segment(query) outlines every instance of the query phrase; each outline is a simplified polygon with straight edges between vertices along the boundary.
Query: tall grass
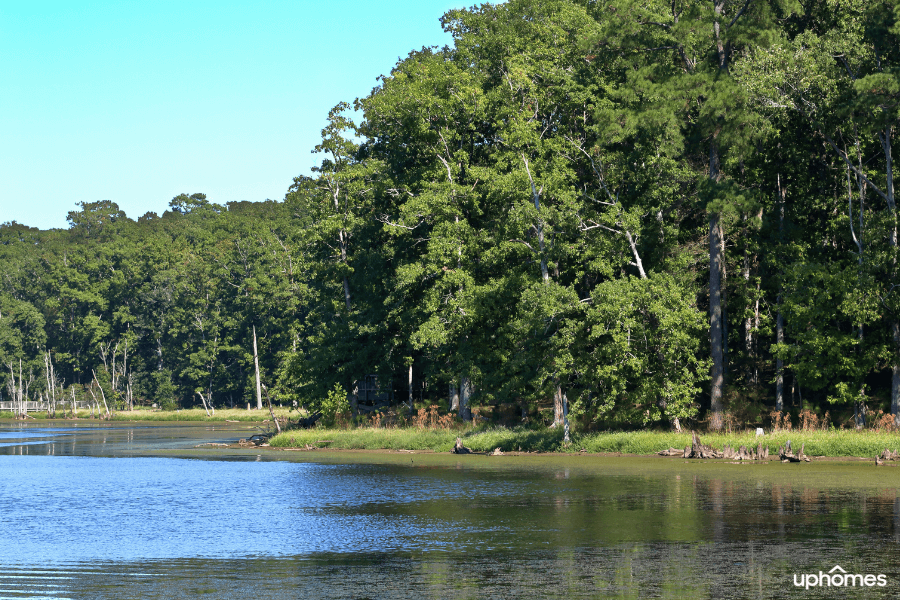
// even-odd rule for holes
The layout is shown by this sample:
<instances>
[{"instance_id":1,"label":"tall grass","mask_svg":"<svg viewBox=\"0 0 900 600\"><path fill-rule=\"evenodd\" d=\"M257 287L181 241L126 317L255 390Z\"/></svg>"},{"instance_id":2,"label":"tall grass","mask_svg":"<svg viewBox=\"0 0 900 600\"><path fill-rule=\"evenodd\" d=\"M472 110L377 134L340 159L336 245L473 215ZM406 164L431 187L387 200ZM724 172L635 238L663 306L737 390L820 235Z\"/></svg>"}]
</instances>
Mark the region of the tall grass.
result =
<instances>
[{"instance_id":1,"label":"tall grass","mask_svg":"<svg viewBox=\"0 0 900 600\"><path fill-rule=\"evenodd\" d=\"M414 428L371 428L292 430L272 438L270 444L276 447L302 447L306 445L344 449L383 449L430 450L436 452L449 452L457 436L461 437L465 446L476 452L489 452L499 447L503 452L578 452L582 450L594 453L650 454L672 447L681 449L691 444L691 434L647 431L573 434L571 444L563 444L563 432L558 429L540 429L490 427L465 429L460 431ZM798 431L773 433L757 438L754 432L701 434L702 443L721 449L725 444L737 447L743 445L755 450L760 443L774 453L789 440L795 450L805 444L805 453L810 456L845 457L872 457L886 449L900 450L900 435L881 432L834 430L830 431Z\"/></svg>"}]
</instances>

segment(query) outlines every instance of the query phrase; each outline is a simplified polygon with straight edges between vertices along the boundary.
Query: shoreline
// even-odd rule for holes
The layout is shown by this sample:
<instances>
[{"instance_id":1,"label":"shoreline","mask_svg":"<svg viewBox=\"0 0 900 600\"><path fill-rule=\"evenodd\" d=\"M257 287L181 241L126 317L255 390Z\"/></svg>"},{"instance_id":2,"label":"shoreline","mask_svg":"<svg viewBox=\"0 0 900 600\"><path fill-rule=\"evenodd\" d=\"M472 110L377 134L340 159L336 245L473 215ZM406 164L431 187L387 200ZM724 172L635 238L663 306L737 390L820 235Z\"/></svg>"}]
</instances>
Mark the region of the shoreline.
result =
<instances>
[{"instance_id":1,"label":"shoreline","mask_svg":"<svg viewBox=\"0 0 900 600\"><path fill-rule=\"evenodd\" d=\"M563 432L552 429L533 430L522 428L515 429L482 427L465 430L395 429L372 428L293 430L272 437L269 442L272 447L297 451L318 449L339 450L367 450L450 453L458 436L472 454L487 455L498 451L505 455L529 455L542 454L609 456L637 456L686 460L681 457L665 457L656 455L662 450L691 446L691 434L646 431L573 434L570 444L563 443ZM790 441L796 451L805 446L804 454L815 460L839 460L848 459L872 461L885 450L895 451L900 449L900 435L888 432L844 430L812 431L776 431L756 438L755 431L731 433L700 434L702 443L720 449L727 445L736 448L743 446L755 450L760 446L768 448L770 456L767 462L778 461L777 449ZM699 459L703 461L728 462L732 459Z\"/></svg>"},{"instance_id":2,"label":"shoreline","mask_svg":"<svg viewBox=\"0 0 900 600\"><path fill-rule=\"evenodd\" d=\"M217 409L214 415L207 416L204 410L195 408L172 411L142 408L131 411L112 411L109 419L105 414L93 417L89 411L78 409L75 418L60 416L64 411L57 411L58 417L48 417L45 411L29 413L26 419L14 419L11 412L0 412L0 422L32 423L37 422L96 422L100 423L123 422L195 422L218 423L234 422L241 423L271 423L272 419L266 408L249 410L241 408L227 409ZM275 408L274 413L279 420L299 417L298 411L285 408Z\"/></svg>"},{"instance_id":3,"label":"shoreline","mask_svg":"<svg viewBox=\"0 0 900 600\"><path fill-rule=\"evenodd\" d=\"M671 448L683 448L691 444L691 434L657 431L573 433L570 444L563 443L563 432L553 428L531 429L523 427L509 428L483 425L459 429L399 428L376 428L372 427L293 429L276 435L271 430L271 417L265 412L238 409L217 411L216 417L207 417L201 409L192 411L116 413L111 420L92 418L63 419L31 418L23 421L0 417L0 422L29 426L110 426L130 424L234 427L237 440L220 442L223 449L271 449L294 453L311 452L374 452L386 454L450 454L458 436L473 456L488 456L498 451L505 456L553 456L640 457L678 461L728 463L733 459L685 459L679 456L657 456L658 452ZM815 461L872 461L885 450L900 451L900 435L890 432L867 430L774 431L757 438L753 429L741 433L699 433L702 443L720 449L727 445L736 448L744 446L755 451L760 445L769 448L768 461L735 461L742 463L778 462L777 449L789 440L796 451L805 444L805 454ZM259 433L265 438L257 443L238 444L239 439L248 440ZM287 409L275 413L279 417L292 416ZM900 461L885 461L884 466L900 465Z\"/></svg>"}]
</instances>

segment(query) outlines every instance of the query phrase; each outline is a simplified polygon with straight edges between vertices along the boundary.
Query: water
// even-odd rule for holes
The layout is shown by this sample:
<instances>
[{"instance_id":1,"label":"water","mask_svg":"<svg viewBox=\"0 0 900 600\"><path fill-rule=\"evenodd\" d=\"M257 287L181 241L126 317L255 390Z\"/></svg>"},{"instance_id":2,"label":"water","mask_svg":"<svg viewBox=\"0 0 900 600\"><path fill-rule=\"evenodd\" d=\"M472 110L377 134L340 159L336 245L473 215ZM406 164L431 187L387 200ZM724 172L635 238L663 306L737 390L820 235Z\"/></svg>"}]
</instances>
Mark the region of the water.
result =
<instances>
[{"instance_id":1,"label":"water","mask_svg":"<svg viewBox=\"0 0 900 600\"><path fill-rule=\"evenodd\" d=\"M0 424L0 598L243 598L627 598L896 597L900 585L900 469L855 463L737 465L673 459L621 457L500 457L409 454L298 452L196 448L199 443L232 441L251 434L246 425L47 426ZM794 577L827 572L836 566L852 574L884 574L888 585L858 588L794 587Z\"/></svg>"}]
</instances>

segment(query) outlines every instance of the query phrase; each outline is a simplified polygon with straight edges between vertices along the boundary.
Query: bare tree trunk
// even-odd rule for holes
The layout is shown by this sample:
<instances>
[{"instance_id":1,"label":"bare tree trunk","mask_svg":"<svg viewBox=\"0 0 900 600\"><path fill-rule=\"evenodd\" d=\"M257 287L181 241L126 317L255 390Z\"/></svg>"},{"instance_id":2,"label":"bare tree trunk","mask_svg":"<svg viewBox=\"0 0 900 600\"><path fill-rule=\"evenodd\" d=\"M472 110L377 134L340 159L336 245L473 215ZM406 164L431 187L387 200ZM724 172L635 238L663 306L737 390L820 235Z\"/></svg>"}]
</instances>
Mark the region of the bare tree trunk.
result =
<instances>
[{"instance_id":1,"label":"bare tree trunk","mask_svg":"<svg viewBox=\"0 0 900 600\"><path fill-rule=\"evenodd\" d=\"M709 258L710 336L712 364L711 369L710 412L710 428L715 431L721 430L724 424L723 413L724 363L724 348L722 298L722 286L723 264L721 217L720 212L710 212L709 217ZM727 58L726 49L720 37L720 26L719 22L724 10L724 0L713 0L715 16L714 28L720 73L727 70ZM709 180L715 183L720 180L720 161L718 144L714 133L710 144L709 161Z\"/></svg>"},{"instance_id":2,"label":"bare tree trunk","mask_svg":"<svg viewBox=\"0 0 900 600\"><path fill-rule=\"evenodd\" d=\"M563 424L564 418L564 395L558 381L558 379L554 378L554 418L553 427Z\"/></svg>"},{"instance_id":3,"label":"bare tree trunk","mask_svg":"<svg viewBox=\"0 0 900 600\"><path fill-rule=\"evenodd\" d=\"M452 380L449 385L449 401L450 411L459 411L460 396L459 389L455 380Z\"/></svg>"},{"instance_id":4,"label":"bare tree trunk","mask_svg":"<svg viewBox=\"0 0 900 600\"><path fill-rule=\"evenodd\" d=\"M779 356L776 360L776 403L775 410L780 413L784 411L784 368L783 359ZM779 283L779 293L777 299L776 334L776 343L780 345L784 343L784 320L781 308L783 295L783 285L781 281ZM784 216L785 208L785 188L781 186L780 173L777 176L777 188L779 212L779 246L783 245ZM783 275L779 271L779 278L783 280Z\"/></svg>"},{"instance_id":5,"label":"bare tree trunk","mask_svg":"<svg viewBox=\"0 0 900 600\"><path fill-rule=\"evenodd\" d=\"M539 192L536 187L530 171L527 159L523 153L522 157L530 182L535 209L537 213L537 223L534 227L537 235L542 279L545 283L549 283L549 274L545 252L544 224L541 216L540 201L540 195L543 190L543 186Z\"/></svg>"},{"instance_id":6,"label":"bare tree trunk","mask_svg":"<svg viewBox=\"0 0 900 600\"><path fill-rule=\"evenodd\" d=\"M409 389L408 404L409 406L410 416L413 412L414 407L413 392L413 368L411 364L409 367L409 375L408 379Z\"/></svg>"},{"instance_id":7,"label":"bare tree trunk","mask_svg":"<svg viewBox=\"0 0 900 600\"><path fill-rule=\"evenodd\" d=\"M253 327L253 347L254 355L255 377L256 387L257 409L262 410L261 387L260 373L259 366L257 344L257 338L255 328L255 324Z\"/></svg>"},{"instance_id":8,"label":"bare tree trunk","mask_svg":"<svg viewBox=\"0 0 900 600\"><path fill-rule=\"evenodd\" d=\"M91 395L93 399L93 401L90 405L91 415L90 414L92 420L94 417L94 405L97 404L96 396L94 392L93 391L93 381L91 385L91 386L88 387L88 390ZM98 413L99 415L99 411L98 409Z\"/></svg>"},{"instance_id":9,"label":"bare tree trunk","mask_svg":"<svg viewBox=\"0 0 900 600\"><path fill-rule=\"evenodd\" d=\"M461 377L459 409L459 416L465 421L470 421L471 419L470 396L472 391L470 379L465 375Z\"/></svg>"},{"instance_id":10,"label":"bare tree trunk","mask_svg":"<svg viewBox=\"0 0 900 600\"><path fill-rule=\"evenodd\" d=\"M265 392L268 408L272 419L275 425L277 433L281 433L282 432L279 421L275 415L267 388L265 388Z\"/></svg>"},{"instance_id":11,"label":"bare tree trunk","mask_svg":"<svg viewBox=\"0 0 900 600\"><path fill-rule=\"evenodd\" d=\"M110 412L108 406L105 396L105 394L102 389L102 386L100 385L95 372L94 372L92 368L92 373L94 377L94 381L96 382L99 389L101 393L101 397L103 398L104 406L108 418L110 416Z\"/></svg>"},{"instance_id":12,"label":"bare tree trunk","mask_svg":"<svg viewBox=\"0 0 900 600\"><path fill-rule=\"evenodd\" d=\"M710 282L710 334L712 363L711 374L710 428L715 431L721 430L723 426L723 409L724 363L721 288L721 262L722 262L719 225L720 213L712 213L709 220Z\"/></svg>"},{"instance_id":13,"label":"bare tree trunk","mask_svg":"<svg viewBox=\"0 0 900 600\"><path fill-rule=\"evenodd\" d=\"M51 407L53 403L51 388L52 389L49 361L49 351L43 356L45 365L45 372L47 385L48 401L47 414L48 418L51 418Z\"/></svg>"},{"instance_id":14,"label":"bare tree trunk","mask_svg":"<svg viewBox=\"0 0 900 600\"><path fill-rule=\"evenodd\" d=\"M747 360L747 387L754 387L758 386L755 336L754 333L757 329L759 321L759 300L760 282L757 276L756 287L756 294L752 301L753 303L752 309L748 306L747 315L744 322L745 350ZM742 273L745 283L745 288L749 291L751 287L750 277L752 268L757 262L757 255L751 247L749 228L749 223L744 230L745 241ZM756 218L761 220L762 214L761 208Z\"/></svg>"},{"instance_id":15,"label":"bare tree trunk","mask_svg":"<svg viewBox=\"0 0 900 600\"><path fill-rule=\"evenodd\" d=\"M195 392L200 396L202 404L206 413L208 417L211 417L211 415L208 408L207 407L207 403L201 391L200 392L199 390Z\"/></svg>"},{"instance_id":16,"label":"bare tree trunk","mask_svg":"<svg viewBox=\"0 0 900 600\"><path fill-rule=\"evenodd\" d=\"M886 197L888 208L891 212L891 228L889 233L891 253L891 283L895 282L897 278L898 220L894 186L891 141L893 126L886 126L883 134L879 133L879 140L882 145L886 163ZM893 347L891 398L891 410L896 428L900 426L900 321L895 315L891 320L891 327Z\"/></svg>"},{"instance_id":17,"label":"bare tree trunk","mask_svg":"<svg viewBox=\"0 0 900 600\"><path fill-rule=\"evenodd\" d=\"M22 360L20 358L19 363L19 392L18 390L19 409L20 413L23 419L27 417L27 409L25 397L23 390Z\"/></svg>"}]
</instances>

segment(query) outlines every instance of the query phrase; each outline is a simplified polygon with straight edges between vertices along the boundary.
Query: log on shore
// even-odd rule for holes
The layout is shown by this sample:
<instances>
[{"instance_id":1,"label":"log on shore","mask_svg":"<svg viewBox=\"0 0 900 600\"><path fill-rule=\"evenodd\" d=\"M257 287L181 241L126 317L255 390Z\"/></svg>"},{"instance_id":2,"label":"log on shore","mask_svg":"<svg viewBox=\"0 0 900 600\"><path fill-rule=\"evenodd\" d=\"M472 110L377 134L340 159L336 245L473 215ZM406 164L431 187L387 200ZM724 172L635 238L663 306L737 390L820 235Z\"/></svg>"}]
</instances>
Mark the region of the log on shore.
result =
<instances>
[{"instance_id":1,"label":"log on shore","mask_svg":"<svg viewBox=\"0 0 900 600\"><path fill-rule=\"evenodd\" d=\"M669 447L669 449L660 451L657 454L660 456L679 456L679 457L683 455L683 450Z\"/></svg>"}]
</instances>

